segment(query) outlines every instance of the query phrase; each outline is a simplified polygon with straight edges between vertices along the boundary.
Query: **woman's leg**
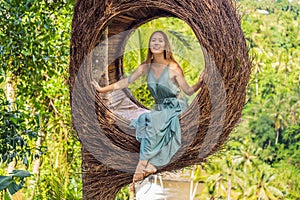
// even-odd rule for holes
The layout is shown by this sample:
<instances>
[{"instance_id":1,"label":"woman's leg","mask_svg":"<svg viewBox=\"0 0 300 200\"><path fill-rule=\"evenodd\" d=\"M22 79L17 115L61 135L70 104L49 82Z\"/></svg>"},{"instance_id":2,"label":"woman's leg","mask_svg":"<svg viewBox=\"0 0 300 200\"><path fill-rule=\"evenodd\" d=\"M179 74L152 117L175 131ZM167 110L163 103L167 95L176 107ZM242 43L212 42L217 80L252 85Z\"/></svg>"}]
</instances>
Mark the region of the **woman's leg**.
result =
<instances>
[{"instance_id":1,"label":"woman's leg","mask_svg":"<svg viewBox=\"0 0 300 200\"><path fill-rule=\"evenodd\" d=\"M135 184L133 183L132 182L129 186L129 200L135 200Z\"/></svg>"}]
</instances>

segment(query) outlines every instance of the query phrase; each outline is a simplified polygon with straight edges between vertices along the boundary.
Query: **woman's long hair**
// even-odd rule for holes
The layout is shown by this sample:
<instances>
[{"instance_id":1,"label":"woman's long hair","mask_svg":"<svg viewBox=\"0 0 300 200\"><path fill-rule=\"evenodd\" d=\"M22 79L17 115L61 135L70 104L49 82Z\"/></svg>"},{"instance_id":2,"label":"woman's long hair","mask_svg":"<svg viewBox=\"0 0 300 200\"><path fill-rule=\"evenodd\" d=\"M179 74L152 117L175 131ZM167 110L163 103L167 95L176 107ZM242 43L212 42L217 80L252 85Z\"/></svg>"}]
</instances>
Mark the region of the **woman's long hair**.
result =
<instances>
[{"instance_id":1,"label":"woman's long hair","mask_svg":"<svg viewBox=\"0 0 300 200\"><path fill-rule=\"evenodd\" d=\"M165 42L164 57L167 61L171 62L172 61L176 62L173 55L170 43L166 34L162 31L158 30L158 31L153 32L150 37L148 44L148 51L145 63L148 64L152 63L153 55L150 49L150 44L152 36L156 33L161 33L163 36Z\"/></svg>"}]
</instances>

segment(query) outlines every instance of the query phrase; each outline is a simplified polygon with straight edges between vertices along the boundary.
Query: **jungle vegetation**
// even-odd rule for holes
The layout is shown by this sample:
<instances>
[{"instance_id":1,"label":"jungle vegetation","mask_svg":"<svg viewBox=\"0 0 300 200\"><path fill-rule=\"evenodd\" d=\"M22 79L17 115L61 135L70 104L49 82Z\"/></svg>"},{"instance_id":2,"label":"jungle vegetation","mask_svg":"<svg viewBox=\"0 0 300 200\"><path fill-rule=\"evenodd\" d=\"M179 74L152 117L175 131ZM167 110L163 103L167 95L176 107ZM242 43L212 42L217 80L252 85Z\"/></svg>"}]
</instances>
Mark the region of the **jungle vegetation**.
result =
<instances>
[{"instance_id":1,"label":"jungle vegetation","mask_svg":"<svg viewBox=\"0 0 300 200\"><path fill-rule=\"evenodd\" d=\"M68 83L69 51L74 0L65 0L61 1L51 0L0 0L0 58L1 62L0 77L0 199L30 199L34 200L55 199L82 199L81 162L81 146L72 127ZM199 194L195 194L195 198L206 199L225 199L229 196L233 199L300 199L300 36L299 32L300 22L300 1L274 0L236 0L237 10L241 18L241 23L249 48L249 53L253 61L253 69L250 82L247 89L247 99L240 122L231 134L222 151L210 157L206 163L185 169L193 171L190 182L204 184L204 190ZM199 44L191 29L181 20L173 18L160 18L143 25L135 31L127 45L129 49L133 46L141 45L147 41L149 36L149 29L162 29L166 31L176 52L175 56L183 68L189 83L195 82L204 65ZM145 58L145 52L141 47L138 51L129 51L123 56L126 75ZM134 94L144 105L151 107L153 103L141 79L137 84L130 87ZM122 188L116 199L128 199L127 188Z\"/></svg>"}]
</instances>

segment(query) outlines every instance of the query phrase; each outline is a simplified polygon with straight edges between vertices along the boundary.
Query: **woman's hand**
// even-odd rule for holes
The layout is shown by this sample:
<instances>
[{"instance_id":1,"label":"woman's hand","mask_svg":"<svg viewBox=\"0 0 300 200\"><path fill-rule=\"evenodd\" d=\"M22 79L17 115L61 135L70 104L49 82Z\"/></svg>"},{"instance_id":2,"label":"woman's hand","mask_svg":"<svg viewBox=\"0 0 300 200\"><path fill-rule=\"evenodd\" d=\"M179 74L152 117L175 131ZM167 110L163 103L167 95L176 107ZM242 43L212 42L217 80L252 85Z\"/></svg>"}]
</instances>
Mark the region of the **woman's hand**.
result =
<instances>
[{"instance_id":1,"label":"woman's hand","mask_svg":"<svg viewBox=\"0 0 300 200\"><path fill-rule=\"evenodd\" d=\"M91 83L94 88L99 92L102 93L103 92L101 87L99 85L95 80L92 80Z\"/></svg>"},{"instance_id":2,"label":"woman's hand","mask_svg":"<svg viewBox=\"0 0 300 200\"><path fill-rule=\"evenodd\" d=\"M198 80L199 88L202 88L204 83L204 76L205 76L204 71L199 78ZM205 78L206 78L207 77L205 77Z\"/></svg>"}]
</instances>

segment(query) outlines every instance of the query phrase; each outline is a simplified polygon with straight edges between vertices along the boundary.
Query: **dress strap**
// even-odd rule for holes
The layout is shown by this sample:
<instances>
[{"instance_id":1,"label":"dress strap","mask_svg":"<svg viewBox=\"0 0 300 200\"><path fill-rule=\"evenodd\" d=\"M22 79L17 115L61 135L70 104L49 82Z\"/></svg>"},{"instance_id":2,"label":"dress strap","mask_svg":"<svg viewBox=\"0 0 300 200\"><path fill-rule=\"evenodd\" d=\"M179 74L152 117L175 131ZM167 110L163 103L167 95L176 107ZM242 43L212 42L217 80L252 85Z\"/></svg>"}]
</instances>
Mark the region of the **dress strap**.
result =
<instances>
[{"instance_id":1,"label":"dress strap","mask_svg":"<svg viewBox=\"0 0 300 200\"><path fill-rule=\"evenodd\" d=\"M130 83L132 75L132 73L131 73L128 78L128 83Z\"/></svg>"}]
</instances>

